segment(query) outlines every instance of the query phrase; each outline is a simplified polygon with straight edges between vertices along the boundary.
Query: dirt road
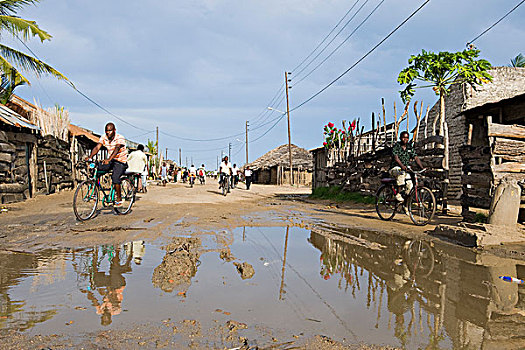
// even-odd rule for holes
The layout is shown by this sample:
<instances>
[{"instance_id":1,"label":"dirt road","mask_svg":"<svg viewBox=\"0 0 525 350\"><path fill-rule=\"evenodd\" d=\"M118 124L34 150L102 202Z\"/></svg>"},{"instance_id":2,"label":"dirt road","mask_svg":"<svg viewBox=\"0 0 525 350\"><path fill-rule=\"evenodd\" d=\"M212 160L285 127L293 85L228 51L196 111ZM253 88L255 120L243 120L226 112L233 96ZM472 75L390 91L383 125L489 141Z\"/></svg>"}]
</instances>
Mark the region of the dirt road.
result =
<instances>
[{"instance_id":1,"label":"dirt road","mask_svg":"<svg viewBox=\"0 0 525 350\"><path fill-rule=\"evenodd\" d=\"M235 349L294 348L319 349L376 348L372 344L380 344L380 349L405 344L390 328L390 321L380 323L380 315L394 310L397 303L404 304L404 297L378 303L377 315L368 315L373 288L387 288L392 293L411 280L409 270L393 271L403 265L403 246L422 237L429 243L428 249L435 249L432 242L440 245L435 255L447 250L447 243L438 242L424 233L433 226L415 227L404 214L392 222L379 221L373 207L308 200L309 188L284 187L255 185L248 191L241 186L225 197L220 194L216 182L210 181L205 185L169 184L165 187L152 185L147 194L139 194L132 212L125 216L115 215L110 208L102 210L88 222L77 222L71 209L73 192L63 192L7 206L8 211L0 214L0 289L6 303L0 311L0 338L7 349L78 348L206 348ZM432 325L428 332L412 333L409 348L424 347L426 337L434 339L439 335L429 333L440 328ZM368 297L361 292L356 294L354 289L368 281ZM459 216L437 217L438 222L458 222ZM368 257L360 263L360 275L354 260L361 253ZM347 305L352 295L355 301L350 313ZM464 255L453 248L455 260ZM381 265L376 262L384 257L391 259ZM375 276L392 276L380 282ZM340 273L339 282L329 277ZM438 311L427 316L437 320ZM466 250L467 257L476 253ZM346 243L345 250L336 247ZM510 265L506 260L497 264ZM24 288L31 280L31 287Z\"/></svg>"}]
</instances>

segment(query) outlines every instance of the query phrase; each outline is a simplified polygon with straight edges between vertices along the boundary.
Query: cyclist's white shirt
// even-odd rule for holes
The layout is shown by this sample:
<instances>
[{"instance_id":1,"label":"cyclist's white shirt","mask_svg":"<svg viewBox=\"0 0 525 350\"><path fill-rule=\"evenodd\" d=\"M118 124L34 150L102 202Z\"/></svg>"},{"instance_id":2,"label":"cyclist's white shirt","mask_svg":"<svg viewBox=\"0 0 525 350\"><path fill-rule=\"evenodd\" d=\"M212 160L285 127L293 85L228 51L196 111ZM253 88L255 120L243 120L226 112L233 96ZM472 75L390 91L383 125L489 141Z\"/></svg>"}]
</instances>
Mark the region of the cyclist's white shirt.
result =
<instances>
[{"instance_id":1,"label":"cyclist's white shirt","mask_svg":"<svg viewBox=\"0 0 525 350\"><path fill-rule=\"evenodd\" d=\"M230 162L227 162L227 163L223 161L220 166L220 173L224 173L225 174L230 175L230 171L232 168L232 166Z\"/></svg>"},{"instance_id":2,"label":"cyclist's white shirt","mask_svg":"<svg viewBox=\"0 0 525 350\"><path fill-rule=\"evenodd\" d=\"M195 175L196 175L197 171L196 167L190 167L188 171L189 171L190 174Z\"/></svg>"}]
</instances>

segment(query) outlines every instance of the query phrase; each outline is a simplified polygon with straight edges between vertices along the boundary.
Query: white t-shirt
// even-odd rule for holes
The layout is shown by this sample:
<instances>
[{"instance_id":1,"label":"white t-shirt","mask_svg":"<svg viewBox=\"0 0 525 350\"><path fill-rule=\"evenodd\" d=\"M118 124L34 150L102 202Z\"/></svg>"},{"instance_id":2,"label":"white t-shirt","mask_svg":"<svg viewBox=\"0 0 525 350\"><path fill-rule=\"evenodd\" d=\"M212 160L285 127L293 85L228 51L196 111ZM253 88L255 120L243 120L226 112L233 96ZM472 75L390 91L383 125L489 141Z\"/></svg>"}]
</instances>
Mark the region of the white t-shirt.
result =
<instances>
[{"instance_id":1,"label":"white t-shirt","mask_svg":"<svg viewBox=\"0 0 525 350\"><path fill-rule=\"evenodd\" d=\"M238 175L238 174L240 170L238 167L234 167L236 168L233 168L233 174L234 176Z\"/></svg>"},{"instance_id":2,"label":"white t-shirt","mask_svg":"<svg viewBox=\"0 0 525 350\"><path fill-rule=\"evenodd\" d=\"M194 167L190 167L189 170L189 174L196 175L197 170L196 167L192 166Z\"/></svg>"},{"instance_id":3,"label":"white t-shirt","mask_svg":"<svg viewBox=\"0 0 525 350\"><path fill-rule=\"evenodd\" d=\"M252 175L252 170L250 169L245 169L244 173L245 177L253 176Z\"/></svg>"},{"instance_id":4,"label":"white t-shirt","mask_svg":"<svg viewBox=\"0 0 525 350\"><path fill-rule=\"evenodd\" d=\"M147 162L147 157L145 153L139 150L138 150L131 152L128 156L127 161L128 167L127 171L130 172L138 173L142 173L145 169Z\"/></svg>"},{"instance_id":5,"label":"white t-shirt","mask_svg":"<svg viewBox=\"0 0 525 350\"><path fill-rule=\"evenodd\" d=\"M220 166L220 173L224 173L228 175L230 175L230 171L232 168L232 167L230 162L227 162L227 163L223 161Z\"/></svg>"}]
</instances>

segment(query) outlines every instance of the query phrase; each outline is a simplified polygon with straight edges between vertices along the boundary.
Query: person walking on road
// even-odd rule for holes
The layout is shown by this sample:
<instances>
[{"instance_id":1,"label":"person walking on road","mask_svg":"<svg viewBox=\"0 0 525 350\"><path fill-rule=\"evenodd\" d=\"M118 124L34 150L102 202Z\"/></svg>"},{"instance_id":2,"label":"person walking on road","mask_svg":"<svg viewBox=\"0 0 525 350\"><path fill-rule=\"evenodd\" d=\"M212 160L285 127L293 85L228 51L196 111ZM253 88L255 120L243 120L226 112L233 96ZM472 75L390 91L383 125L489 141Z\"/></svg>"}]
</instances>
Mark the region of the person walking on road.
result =
<instances>
[{"instance_id":1,"label":"person walking on road","mask_svg":"<svg viewBox=\"0 0 525 350\"><path fill-rule=\"evenodd\" d=\"M249 166L246 166L244 171L244 175L246 184L246 190L249 190L252 180L252 171Z\"/></svg>"}]
</instances>

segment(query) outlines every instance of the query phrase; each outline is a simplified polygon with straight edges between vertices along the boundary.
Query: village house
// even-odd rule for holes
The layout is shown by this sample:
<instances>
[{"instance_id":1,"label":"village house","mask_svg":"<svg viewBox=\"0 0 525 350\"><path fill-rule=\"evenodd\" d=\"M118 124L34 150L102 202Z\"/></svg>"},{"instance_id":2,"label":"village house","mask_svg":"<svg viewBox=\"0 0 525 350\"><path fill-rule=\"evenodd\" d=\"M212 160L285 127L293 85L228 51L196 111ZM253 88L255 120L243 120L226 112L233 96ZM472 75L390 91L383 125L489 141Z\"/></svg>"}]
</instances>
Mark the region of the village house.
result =
<instances>
[{"instance_id":1,"label":"village house","mask_svg":"<svg viewBox=\"0 0 525 350\"><path fill-rule=\"evenodd\" d=\"M462 192L463 165L460 153L460 147L466 144L470 140L472 146L489 145L489 139L487 135L487 117L491 117L492 122L508 125L516 124L525 126L525 68L501 67L495 67L489 71L493 78L492 82L474 87L464 84L451 86L450 92L445 99L445 121L448 127L449 147L449 185L448 192L449 198L460 199ZM439 114L439 100L430 110L428 118L422 121L419 131L420 135L426 129L440 128L436 118Z\"/></svg>"},{"instance_id":2,"label":"village house","mask_svg":"<svg viewBox=\"0 0 525 350\"><path fill-rule=\"evenodd\" d=\"M276 185L289 184L290 173L289 164L289 155L288 144L284 144L268 152L256 160L248 164L252 170L254 183L263 184L272 184ZM293 172L293 183L297 185L310 185L312 180L312 168L313 170L312 156L307 150L291 144Z\"/></svg>"}]
</instances>

